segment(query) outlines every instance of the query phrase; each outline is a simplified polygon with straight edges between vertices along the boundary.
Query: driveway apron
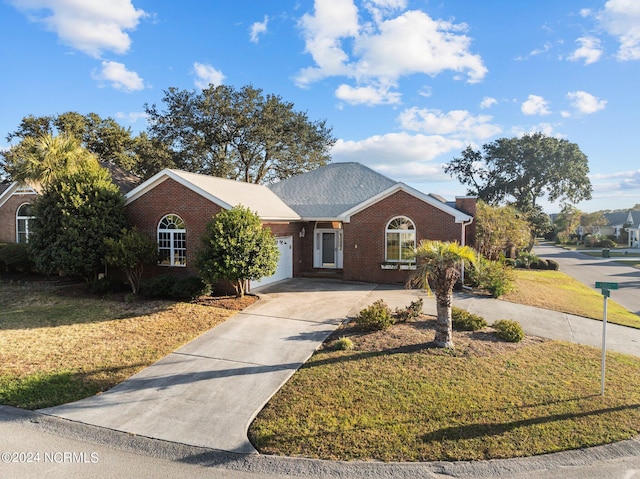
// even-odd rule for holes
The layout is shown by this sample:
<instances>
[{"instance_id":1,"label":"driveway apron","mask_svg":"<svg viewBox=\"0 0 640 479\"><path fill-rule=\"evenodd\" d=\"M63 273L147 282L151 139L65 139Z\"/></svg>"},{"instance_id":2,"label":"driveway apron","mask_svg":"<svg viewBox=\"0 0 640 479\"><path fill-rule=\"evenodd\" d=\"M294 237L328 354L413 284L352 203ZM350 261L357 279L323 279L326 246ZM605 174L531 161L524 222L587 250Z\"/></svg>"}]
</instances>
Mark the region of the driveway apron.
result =
<instances>
[{"instance_id":1,"label":"driveway apron","mask_svg":"<svg viewBox=\"0 0 640 479\"><path fill-rule=\"evenodd\" d=\"M260 301L106 392L73 403L41 410L45 414L143 436L237 453L257 453L246 437L248 426L269 399L313 353L319 346L344 320L366 306L369 295L376 285L316 280L291 280L260 288Z\"/></svg>"}]
</instances>

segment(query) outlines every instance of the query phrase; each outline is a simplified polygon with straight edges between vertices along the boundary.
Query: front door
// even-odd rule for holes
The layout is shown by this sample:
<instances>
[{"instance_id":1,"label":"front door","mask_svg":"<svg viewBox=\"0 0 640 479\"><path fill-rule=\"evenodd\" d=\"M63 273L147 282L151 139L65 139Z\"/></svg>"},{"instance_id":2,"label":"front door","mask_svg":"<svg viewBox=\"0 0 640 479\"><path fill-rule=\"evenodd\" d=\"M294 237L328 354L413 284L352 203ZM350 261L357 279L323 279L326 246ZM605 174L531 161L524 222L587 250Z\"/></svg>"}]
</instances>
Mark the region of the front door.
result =
<instances>
[{"instance_id":1,"label":"front door","mask_svg":"<svg viewBox=\"0 0 640 479\"><path fill-rule=\"evenodd\" d=\"M337 269L342 268L342 230L336 229L316 229L314 237L314 268L330 268Z\"/></svg>"}]
</instances>

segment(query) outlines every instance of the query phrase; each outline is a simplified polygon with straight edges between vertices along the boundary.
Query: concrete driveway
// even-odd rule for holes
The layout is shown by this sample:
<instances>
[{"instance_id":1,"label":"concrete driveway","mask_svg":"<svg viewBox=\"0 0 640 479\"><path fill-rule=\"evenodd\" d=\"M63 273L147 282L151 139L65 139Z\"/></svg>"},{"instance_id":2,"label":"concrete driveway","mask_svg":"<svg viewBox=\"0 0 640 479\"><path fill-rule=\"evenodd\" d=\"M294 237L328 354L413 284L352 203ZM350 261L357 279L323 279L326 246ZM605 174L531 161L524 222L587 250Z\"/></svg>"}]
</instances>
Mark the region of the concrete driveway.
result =
<instances>
[{"instance_id":1,"label":"concrete driveway","mask_svg":"<svg viewBox=\"0 0 640 479\"><path fill-rule=\"evenodd\" d=\"M371 284L306 280L293 280L262 288L260 301L108 391L73 403L41 410L42 413L115 430L190 445L238 453L257 453L246 437L248 426L267 401L313 353L317 348L344 320L367 305L369 296L376 285Z\"/></svg>"},{"instance_id":2,"label":"concrete driveway","mask_svg":"<svg viewBox=\"0 0 640 479\"><path fill-rule=\"evenodd\" d=\"M640 315L640 270L624 264L624 262L611 258L594 257L580 252L570 251L548 244L544 244L534 247L534 253L542 259L553 259L559 263L561 271L595 289L596 281L618 283L620 289L611 291L610 299L623 306L630 311Z\"/></svg>"}]
</instances>

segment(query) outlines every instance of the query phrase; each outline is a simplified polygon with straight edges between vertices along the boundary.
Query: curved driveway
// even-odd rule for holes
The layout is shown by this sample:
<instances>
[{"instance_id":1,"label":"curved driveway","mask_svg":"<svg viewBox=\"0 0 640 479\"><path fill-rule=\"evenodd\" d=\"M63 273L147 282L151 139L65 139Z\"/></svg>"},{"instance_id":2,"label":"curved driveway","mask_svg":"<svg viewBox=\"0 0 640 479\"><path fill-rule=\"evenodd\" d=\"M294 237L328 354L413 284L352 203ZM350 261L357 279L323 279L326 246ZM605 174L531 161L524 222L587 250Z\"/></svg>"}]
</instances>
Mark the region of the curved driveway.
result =
<instances>
[{"instance_id":1,"label":"curved driveway","mask_svg":"<svg viewBox=\"0 0 640 479\"><path fill-rule=\"evenodd\" d=\"M547 244L534 247L534 253L539 257L545 259L553 259L559 263L561 271L595 289L596 281L618 283L620 289L611 291L610 298L630 311L640 315L640 269L625 265L623 261L612 258L595 257L582 253L568 250Z\"/></svg>"}]
</instances>

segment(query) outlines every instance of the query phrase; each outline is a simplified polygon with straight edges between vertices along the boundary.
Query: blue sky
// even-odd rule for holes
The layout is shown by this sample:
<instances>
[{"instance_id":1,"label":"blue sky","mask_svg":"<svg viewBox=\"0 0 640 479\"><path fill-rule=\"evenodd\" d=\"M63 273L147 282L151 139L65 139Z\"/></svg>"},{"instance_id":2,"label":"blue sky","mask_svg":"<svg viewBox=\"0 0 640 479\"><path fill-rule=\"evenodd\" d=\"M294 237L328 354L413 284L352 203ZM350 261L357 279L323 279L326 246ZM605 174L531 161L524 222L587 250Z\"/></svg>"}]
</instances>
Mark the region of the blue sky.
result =
<instances>
[{"instance_id":1,"label":"blue sky","mask_svg":"<svg viewBox=\"0 0 640 479\"><path fill-rule=\"evenodd\" d=\"M444 174L441 167L470 144L477 148L496 139L538 131L577 143L589 159L594 200L577 205L585 211L625 208L640 202L640 167L637 144L640 104L640 0L537 0L533 3L508 0L361 0L214 0L0 0L0 148L7 148L6 134L16 129L24 115L53 115L69 111L109 116L136 132L145 129L144 103L160 105L165 88L198 89L210 83L240 87L249 84L290 101L313 120L326 120L338 140L332 152L333 161L357 161L426 192L440 194L450 199L466 192L458 182ZM560 207L544 204L549 213Z\"/></svg>"}]
</instances>

